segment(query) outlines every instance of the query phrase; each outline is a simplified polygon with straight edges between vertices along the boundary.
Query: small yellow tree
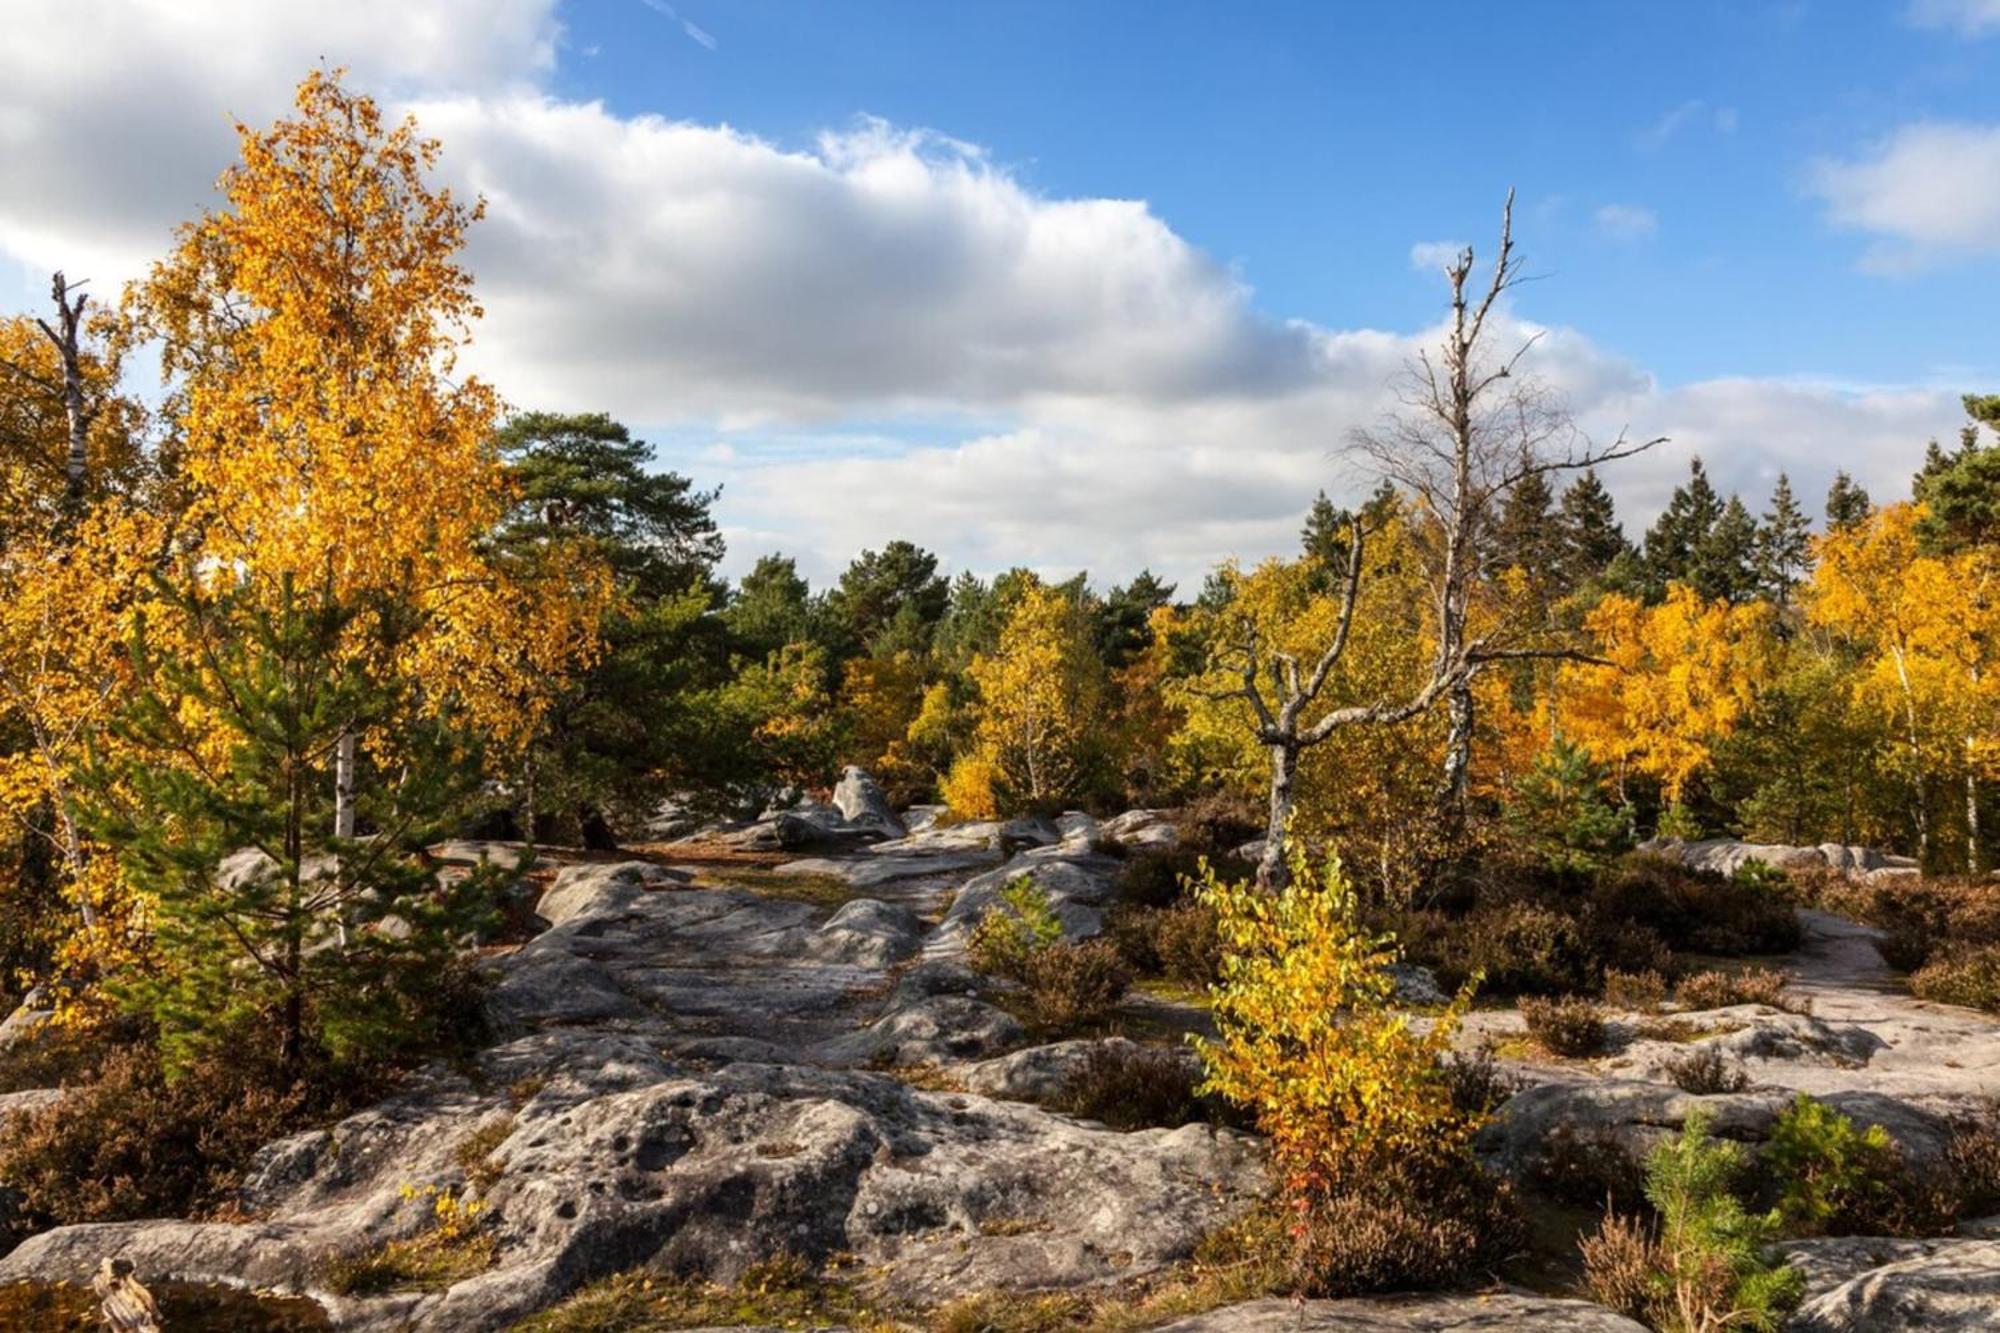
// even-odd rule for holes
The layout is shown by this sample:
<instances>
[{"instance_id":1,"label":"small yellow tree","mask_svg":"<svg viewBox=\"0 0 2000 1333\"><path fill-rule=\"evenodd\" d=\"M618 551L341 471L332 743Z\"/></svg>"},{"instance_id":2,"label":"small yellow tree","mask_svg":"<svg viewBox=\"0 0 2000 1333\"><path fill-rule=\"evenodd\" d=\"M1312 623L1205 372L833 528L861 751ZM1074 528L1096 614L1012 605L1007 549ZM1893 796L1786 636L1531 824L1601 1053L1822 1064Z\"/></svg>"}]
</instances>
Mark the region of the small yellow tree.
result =
<instances>
[{"instance_id":1,"label":"small yellow tree","mask_svg":"<svg viewBox=\"0 0 2000 1333\"><path fill-rule=\"evenodd\" d=\"M1316 1295L1435 1281L1463 1272L1506 1237L1505 1200L1481 1175L1469 1152L1479 1116L1455 1105L1442 1063L1473 996L1477 978L1421 1028L1394 1008L1395 986L1389 969L1399 956L1393 937L1370 932L1360 923L1356 896L1336 859L1314 869L1294 843L1289 881L1276 892L1206 874L1200 898L1215 913L1223 952L1221 980L1211 991L1218 1038L1195 1043L1209 1071L1204 1088L1252 1110L1270 1142L1282 1200L1293 1217L1303 1284ZM1341 1244L1342 1228L1371 1213L1370 1226L1408 1233L1361 1260Z\"/></svg>"},{"instance_id":2,"label":"small yellow tree","mask_svg":"<svg viewBox=\"0 0 2000 1333\"><path fill-rule=\"evenodd\" d=\"M1052 808L1085 799L1103 781L1111 723L1105 712L1105 673L1085 611L1061 590L1034 580L1026 585L1012 608L993 653L976 655L967 672L978 693L972 751L960 759L946 785L955 811L970 815L976 807L1004 810ZM991 799L980 800L978 786L988 787Z\"/></svg>"}]
</instances>

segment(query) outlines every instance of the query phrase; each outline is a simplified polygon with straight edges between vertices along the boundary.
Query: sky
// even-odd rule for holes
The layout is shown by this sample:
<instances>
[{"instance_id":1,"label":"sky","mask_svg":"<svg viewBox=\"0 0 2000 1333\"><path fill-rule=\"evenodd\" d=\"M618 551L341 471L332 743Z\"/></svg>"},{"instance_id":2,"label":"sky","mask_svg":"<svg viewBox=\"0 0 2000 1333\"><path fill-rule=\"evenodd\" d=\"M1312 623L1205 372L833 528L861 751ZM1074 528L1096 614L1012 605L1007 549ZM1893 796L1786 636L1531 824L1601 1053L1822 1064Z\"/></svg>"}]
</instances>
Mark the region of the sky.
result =
<instances>
[{"instance_id":1,"label":"sky","mask_svg":"<svg viewBox=\"0 0 2000 1333\"><path fill-rule=\"evenodd\" d=\"M1107 0L816 3L751 0L0 0L0 304L36 308L57 265L108 293L166 248L174 224L213 204L212 180L234 155L232 118L268 123L305 71L324 61L443 141L445 180L489 205L466 253L487 312L466 361L520 408L609 411L657 446L661 464L717 487L731 573L778 549L823 581L862 548L905 536L983 574L1014 565L1120 582L1144 566L1187 584L1219 560L1288 551L1316 491L1349 497L1373 485L1345 443L1392 408L1395 377L1436 332L1446 294L1438 266L1462 244L1490 255L1503 197L1516 190L1515 237L1536 279L1509 300L1504 337L1542 335L1529 359L1594 439L1667 437L1667 443L1604 474L1636 536L1696 456L1757 509L1780 470L1811 498L1843 467L1883 499L1900 497L1927 439L1957 431L1960 392L2000 389L1990 317L2000 291L2000 102L1983 73L2000 54L2000 0L1353 5Z\"/></svg>"}]
</instances>

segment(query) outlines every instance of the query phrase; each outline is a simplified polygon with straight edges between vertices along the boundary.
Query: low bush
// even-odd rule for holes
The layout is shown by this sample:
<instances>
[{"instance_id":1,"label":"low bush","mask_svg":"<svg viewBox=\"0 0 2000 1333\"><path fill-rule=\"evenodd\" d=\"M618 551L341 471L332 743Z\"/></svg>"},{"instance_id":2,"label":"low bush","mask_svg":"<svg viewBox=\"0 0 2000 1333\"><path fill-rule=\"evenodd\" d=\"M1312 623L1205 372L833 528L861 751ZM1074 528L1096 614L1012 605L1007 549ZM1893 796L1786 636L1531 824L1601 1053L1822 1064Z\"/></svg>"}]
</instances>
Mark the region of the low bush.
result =
<instances>
[{"instance_id":1,"label":"low bush","mask_svg":"<svg viewBox=\"0 0 2000 1333\"><path fill-rule=\"evenodd\" d=\"M1199 1094L1200 1068L1180 1049L1126 1042L1105 1042L1094 1047L1085 1062L1067 1078L1050 1104L1051 1109L1099 1121L1116 1130L1179 1126L1215 1118L1223 1108L1215 1101Z\"/></svg>"},{"instance_id":2,"label":"low bush","mask_svg":"<svg viewBox=\"0 0 2000 1333\"><path fill-rule=\"evenodd\" d=\"M1518 1002L1518 1009L1526 1024L1529 1034L1550 1053L1561 1056L1578 1057L1593 1055L1602 1049L1605 1039L1605 1026L1602 1008L1592 1001L1574 995L1557 999L1525 997Z\"/></svg>"},{"instance_id":3,"label":"low bush","mask_svg":"<svg viewBox=\"0 0 2000 1333\"><path fill-rule=\"evenodd\" d=\"M1203 989L1219 980L1221 952L1213 911L1199 902L1187 901L1163 908L1126 908L1113 913L1108 931L1136 973L1160 976L1182 986Z\"/></svg>"},{"instance_id":4,"label":"low bush","mask_svg":"<svg viewBox=\"0 0 2000 1333\"><path fill-rule=\"evenodd\" d=\"M1204 881L1202 899L1214 910L1225 949L1222 980L1213 994L1217 1038L1197 1043L1209 1074L1205 1087L1246 1109L1270 1140L1274 1176L1280 1183L1279 1211L1292 1221L1294 1279L1299 1290L1312 1295L1335 1295L1460 1281L1510 1251L1519 1225L1506 1190L1481 1169L1471 1150L1481 1118L1457 1107L1442 1062L1473 995L1469 986L1423 1031L1416 1030L1396 1011L1390 965L1400 960L1391 940L1362 926L1354 888L1335 861L1316 868L1294 847L1291 882L1275 896L1245 882Z\"/></svg>"},{"instance_id":5,"label":"low bush","mask_svg":"<svg viewBox=\"0 0 2000 1333\"><path fill-rule=\"evenodd\" d=\"M1698 1046L1665 1061L1665 1071L1672 1082L1684 1092L1704 1096L1740 1092L1749 1086L1749 1076L1740 1063L1729 1059L1715 1046Z\"/></svg>"},{"instance_id":6,"label":"low bush","mask_svg":"<svg viewBox=\"0 0 2000 1333\"><path fill-rule=\"evenodd\" d=\"M1550 907L1520 901L1473 911L1450 930L1436 968L1441 982L1452 989L1479 975L1482 989L1491 995L1561 995L1593 989L1595 959L1576 920Z\"/></svg>"},{"instance_id":7,"label":"low bush","mask_svg":"<svg viewBox=\"0 0 2000 1333\"><path fill-rule=\"evenodd\" d=\"M1111 1016L1131 982L1130 968L1112 940L1097 938L1070 944L1055 944L1031 951L1017 976L1025 988L1022 998L1023 1017L1031 1024L1050 1033L1065 1033L1100 1024Z\"/></svg>"},{"instance_id":8,"label":"low bush","mask_svg":"<svg viewBox=\"0 0 2000 1333\"><path fill-rule=\"evenodd\" d=\"M1061 945L1064 935L1062 926L1045 893L1030 877L1022 874L1000 888L1000 902L985 912L967 938L966 956L972 966L993 976L1021 980L1030 956L1041 949Z\"/></svg>"},{"instance_id":9,"label":"low bush","mask_svg":"<svg viewBox=\"0 0 2000 1333\"><path fill-rule=\"evenodd\" d=\"M1644 928L1655 932L1671 949L1729 955L1781 953L1797 948L1801 937L1787 877L1754 861L1732 877L1694 871L1664 857L1635 852L1622 858L1595 881L1587 911L1602 932L1615 933Z\"/></svg>"},{"instance_id":10,"label":"low bush","mask_svg":"<svg viewBox=\"0 0 2000 1333\"><path fill-rule=\"evenodd\" d=\"M168 1082L157 1052L149 1044L123 1046L104 1057L94 1079L70 1086L60 1102L15 1117L0 1149L0 1180L18 1193L21 1220L35 1229L64 1224L207 1214L228 1206L255 1151L300 1127L332 1101L330 1092L304 1082L287 1086L270 1070L218 1055L201 1056L181 1078Z\"/></svg>"},{"instance_id":11,"label":"low bush","mask_svg":"<svg viewBox=\"0 0 2000 1333\"><path fill-rule=\"evenodd\" d=\"M1667 997L1667 982L1659 970L1650 968L1642 971L1631 972L1614 969L1607 970L1604 976L1603 992L1606 1002L1615 1007L1647 1013L1655 1012Z\"/></svg>"},{"instance_id":12,"label":"low bush","mask_svg":"<svg viewBox=\"0 0 2000 1333\"><path fill-rule=\"evenodd\" d=\"M1525 1171L1523 1184L1531 1190L1550 1199L1580 1207L1599 1208L1611 1203L1629 1203L1641 1200L1643 1188L1642 1166L1612 1130L1599 1127L1585 1128L1559 1122L1547 1137Z\"/></svg>"},{"instance_id":13,"label":"low bush","mask_svg":"<svg viewBox=\"0 0 2000 1333\"><path fill-rule=\"evenodd\" d=\"M1747 1004L1756 1004L1796 1013L1810 1013L1810 1004L1790 999L1783 992L1792 979L1790 974L1779 970L1758 968L1739 971L1705 970L1687 975L1678 982L1675 989L1676 999L1690 1010L1707 1010Z\"/></svg>"},{"instance_id":14,"label":"low bush","mask_svg":"<svg viewBox=\"0 0 2000 1333\"><path fill-rule=\"evenodd\" d=\"M1451 1103L1462 1115L1482 1121L1511 1096L1514 1090L1502 1075L1490 1050L1483 1048L1470 1055L1453 1052L1445 1056L1441 1065Z\"/></svg>"},{"instance_id":15,"label":"low bush","mask_svg":"<svg viewBox=\"0 0 2000 1333\"><path fill-rule=\"evenodd\" d=\"M1775 1194L1774 1215L1791 1233L1805 1235L1846 1234L1902 1229L1889 1224L1906 1174L1900 1154L1881 1125L1858 1128L1849 1117L1802 1092L1779 1117L1764 1148L1763 1163Z\"/></svg>"},{"instance_id":16,"label":"low bush","mask_svg":"<svg viewBox=\"0 0 2000 1333\"><path fill-rule=\"evenodd\" d=\"M1324 1198L1302 1212L1296 1235L1292 1277L1295 1290L1307 1297L1334 1297L1455 1285L1496 1268L1515 1250L1523 1234L1520 1210L1509 1186L1468 1163L1449 1171L1413 1162L1404 1166L1387 1164L1343 1192Z\"/></svg>"},{"instance_id":17,"label":"low bush","mask_svg":"<svg viewBox=\"0 0 2000 1333\"><path fill-rule=\"evenodd\" d=\"M1931 959L1916 970L1910 979L1912 993L1925 1000L2000 1012L2000 945L1957 946Z\"/></svg>"},{"instance_id":18,"label":"low bush","mask_svg":"<svg viewBox=\"0 0 2000 1333\"><path fill-rule=\"evenodd\" d=\"M1649 1153L1645 1169L1645 1196L1658 1218L1657 1230L1649 1231L1633 1218L1612 1213L1582 1246L1587 1284L1599 1301L1653 1327L1694 1332L1727 1328L1774 1330L1803 1294L1803 1277L1795 1268L1771 1265L1763 1253L1773 1234L1770 1220L1748 1213L1731 1190L1741 1165L1740 1148L1707 1136L1708 1115L1698 1111L1688 1116L1681 1133Z\"/></svg>"}]
</instances>

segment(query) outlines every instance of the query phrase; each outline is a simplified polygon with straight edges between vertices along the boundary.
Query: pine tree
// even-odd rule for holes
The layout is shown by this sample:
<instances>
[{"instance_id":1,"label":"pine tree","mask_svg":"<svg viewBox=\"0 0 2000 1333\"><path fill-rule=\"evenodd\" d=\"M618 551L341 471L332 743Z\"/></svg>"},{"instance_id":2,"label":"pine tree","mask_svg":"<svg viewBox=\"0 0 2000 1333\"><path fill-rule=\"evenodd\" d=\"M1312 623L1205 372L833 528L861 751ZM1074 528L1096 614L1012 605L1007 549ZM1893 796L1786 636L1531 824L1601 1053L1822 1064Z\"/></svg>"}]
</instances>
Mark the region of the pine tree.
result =
<instances>
[{"instance_id":1,"label":"pine tree","mask_svg":"<svg viewBox=\"0 0 2000 1333\"><path fill-rule=\"evenodd\" d=\"M1108 668L1120 669L1146 649L1152 642L1150 624L1153 611L1170 603L1175 590L1174 585L1163 582L1146 569L1129 583L1112 589L1099 610L1099 634L1100 652Z\"/></svg>"},{"instance_id":2,"label":"pine tree","mask_svg":"<svg viewBox=\"0 0 2000 1333\"><path fill-rule=\"evenodd\" d=\"M1795 500L1787 475L1780 473L1773 491L1770 509L1765 513L1758 531L1756 561L1758 580L1764 595L1781 607L1789 605L1792 594L1808 569L1810 550L1810 523Z\"/></svg>"},{"instance_id":3,"label":"pine tree","mask_svg":"<svg viewBox=\"0 0 2000 1333\"><path fill-rule=\"evenodd\" d=\"M871 651L877 637L887 631L906 605L926 636L943 615L949 602L949 582L938 574L936 556L906 540L894 540L879 551L865 550L849 565L828 597L829 610L846 634L850 651Z\"/></svg>"},{"instance_id":4,"label":"pine tree","mask_svg":"<svg viewBox=\"0 0 2000 1333\"><path fill-rule=\"evenodd\" d=\"M1555 524L1560 538L1560 567L1565 586L1574 589L1607 574L1615 560L1632 549L1616 519L1613 497L1592 468L1581 473L1563 493Z\"/></svg>"},{"instance_id":5,"label":"pine tree","mask_svg":"<svg viewBox=\"0 0 2000 1333\"><path fill-rule=\"evenodd\" d=\"M1983 447L1976 422L1962 428L1958 450L1948 454L1931 441L1924 466L1913 479L1912 493L1927 509L1919 531L1927 547L1947 551L2000 543L2000 447ZM1968 395L1964 401L1969 413L1975 414L1990 402Z\"/></svg>"},{"instance_id":6,"label":"pine tree","mask_svg":"<svg viewBox=\"0 0 2000 1333\"><path fill-rule=\"evenodd\" d=\"M1668 504L1644 539L1644 556L1647 573L1656 594L1673 581L1693 582L1700 550L1723 511L1723 504L1709 481L1699 457L1691 459L1689 480L1676 489Z\"/></svg>"},{"instance_id":7,"label":"pine tree","mask_svg":"<svg viewBox=\"0 0 2000 1333\"><path fill-rule=\"evenodd\" d=\"M342 600L329 577L303 594L287 572L272 592L246 577L214 590L160 581L161 601L174 610L175 633L158 637L142 619L130 646L138 693L117 724L120 755L90 772L92 834L117 850L124 874L153 901L158 968L117 982L121 999L155 1023L170 1070L221 1044L271 1040L281 1067L294 1072L322 1059L361 1063L435 1047L443 1024L464 1018L442 1011L459 945L488 912L501 872L492 868L446 880L425 863L422 848L481 786L477 755L463 750L461 722L427 700L413 678L381 677L350 651L356 636L392 640L413 630L412 610L372 595ZM380 772L358 794L363 838L335 837L332 763L340 737L366 736Z\"/></svg>"},{"instance_id":8,"label":"pine tree","mask_svg":"<svg viewBox=\"0 0 2000 1333\"><path fill-rule=\"evenodd\" d=\"M1543 583L1553 578L1562 552L1561 534L1555 516L1555 495L1546 473L1530 473L1508 490L1492 536L1490 565L1496 569L1519 567Z\"/></svg>"},{"instance_id":9,"label":"pine tree","mask_svg":"<svg viewBox=\"0 0 2000 1333\"><path fill-rule=\"evenodd\" d=\"M1721 599L1736 605L1755 599L1758 585L1757 560L1759 545L1757 524L1738 496L1732 495L1695 549L1690 580L1702 596L1711 600Z\"/></svg>"},{"instance_id":10,"label":"pine tree","mask_svg":"<svg viewBox=\"0 0 2000 1333\"><path fill-rule=\"evenodd\" d=\"M1825 502L1825 513L1828 531L1836 531L1850 529L1864 522L1872 511L1873 505L1867 492L1843 470L1836 472Z\"/></svg>"}]
</instances>

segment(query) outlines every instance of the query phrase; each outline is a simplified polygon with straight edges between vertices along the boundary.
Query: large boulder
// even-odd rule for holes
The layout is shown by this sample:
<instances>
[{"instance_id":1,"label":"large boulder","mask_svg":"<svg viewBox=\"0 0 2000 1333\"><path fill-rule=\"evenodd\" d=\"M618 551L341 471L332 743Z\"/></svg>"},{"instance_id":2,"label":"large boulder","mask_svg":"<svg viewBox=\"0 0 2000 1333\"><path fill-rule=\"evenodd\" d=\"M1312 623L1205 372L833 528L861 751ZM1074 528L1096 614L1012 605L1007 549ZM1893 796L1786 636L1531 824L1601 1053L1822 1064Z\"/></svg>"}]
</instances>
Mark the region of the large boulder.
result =
<instances>
[{"instance_id":1,"label":"large boulder","mask_svg":"<svg viewBox=\"0 0 2000 1333\"><path fill-rule=\"evenodd\" d=\"M904 837L909 831L895 812L883 790L866 771L857 766L849 765L832 793L833 804L849 824L875 830L881 837L890 839Z\"/></svg>"},{"instance_id":2,"label":"large boulder","mask_svg":"<svg viewBox=\"0 0 2000 1333\"><path fill-rule=\"evenodd\" d=\"M1917 876L1920 872L1916 859L1868 848L1829 843L1811 846L1753 843L1730 839L1683 840L1676 838L1659 838L1642 844L1639 850L1675 861L1691 869L1730 876L1752 861L1785 870L1828 870L1854 880L1870 882Z\"/></svg>"}]
</instances>

